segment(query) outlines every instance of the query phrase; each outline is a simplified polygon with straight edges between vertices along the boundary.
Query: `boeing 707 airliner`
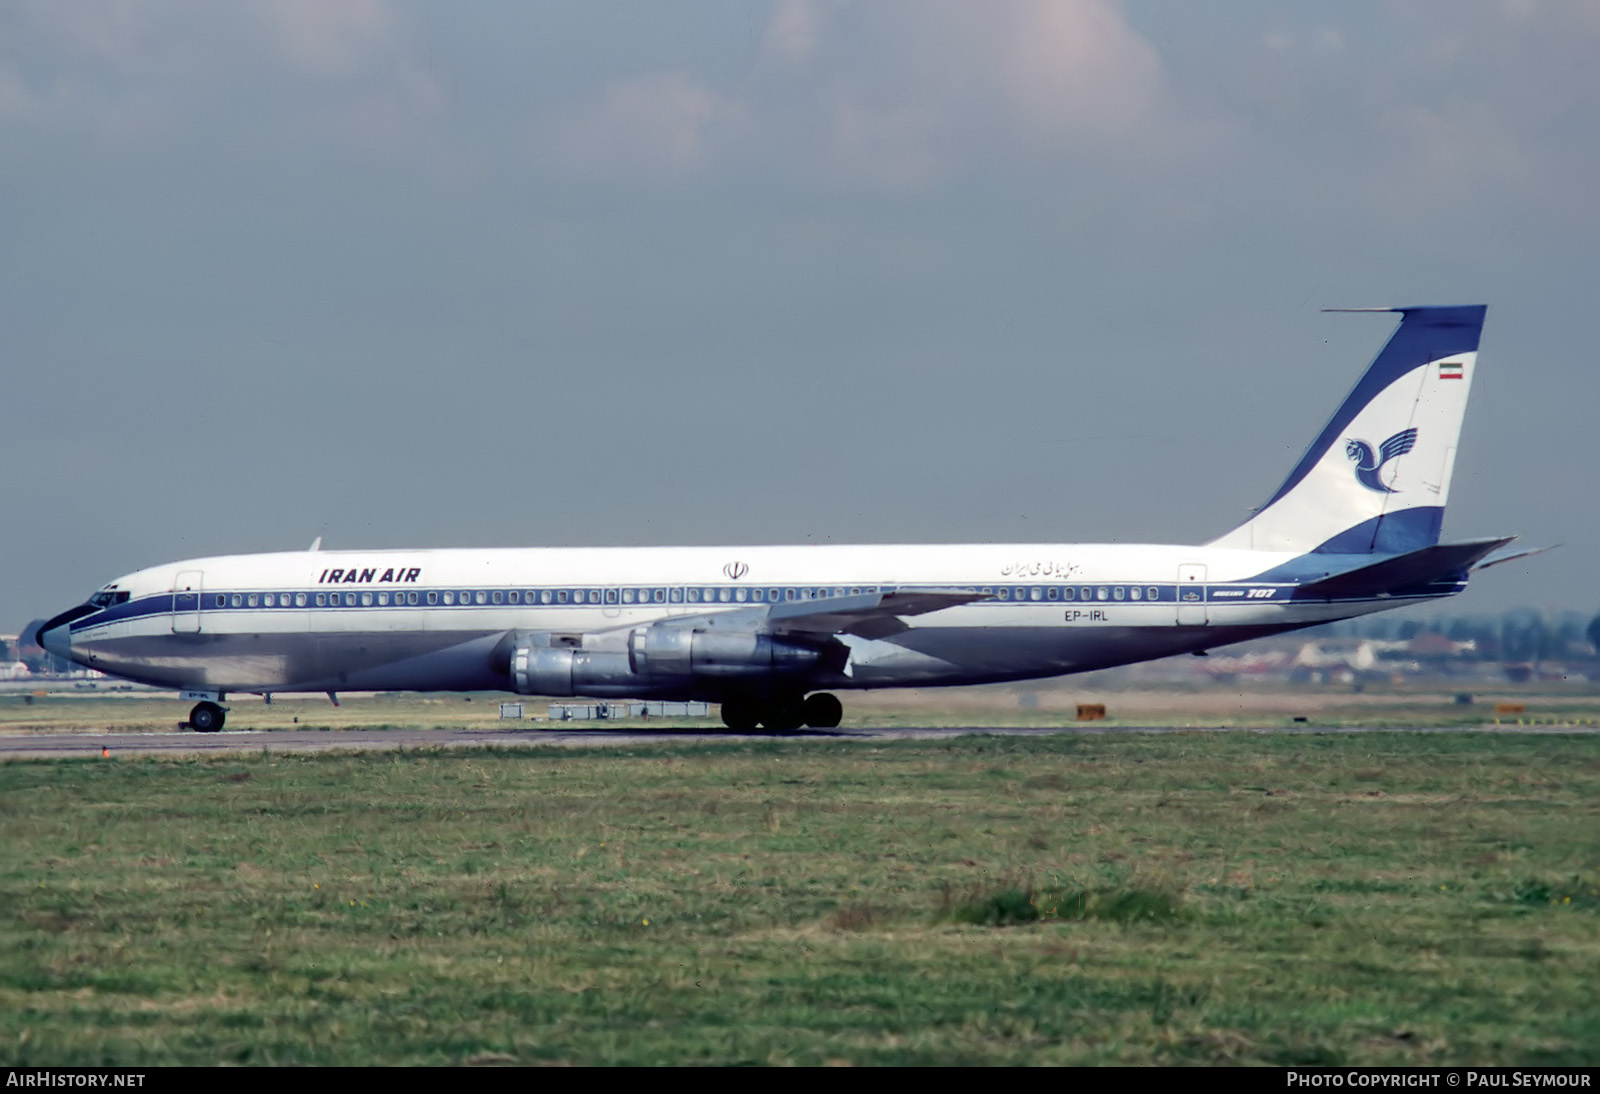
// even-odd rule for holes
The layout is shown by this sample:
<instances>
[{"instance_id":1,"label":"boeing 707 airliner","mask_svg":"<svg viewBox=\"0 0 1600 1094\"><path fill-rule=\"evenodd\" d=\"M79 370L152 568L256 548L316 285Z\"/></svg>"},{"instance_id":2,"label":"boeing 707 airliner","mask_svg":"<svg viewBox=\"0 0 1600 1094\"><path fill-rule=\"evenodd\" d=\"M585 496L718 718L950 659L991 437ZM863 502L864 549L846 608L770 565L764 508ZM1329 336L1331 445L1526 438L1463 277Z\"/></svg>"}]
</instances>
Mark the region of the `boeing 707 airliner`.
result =
<instances>
[{"instance_id":1,"label":"boeing 707 airliner","mask_svg":"<svg viewBox=\"0 0 1600 1094\"><path fill-rule=\"evenodd\" d=\"M306 551L196 559L147 568L118 579L41 627L40 642L57 655L119 677L181 692L194 730L221 729L226 695L384 690L512 692L533 695L716 701L729 729L835 727L843 716L838 690L971 684L1050 677L1186 653L1456 594L1474 570L1512 557L1511 536L1441 543L1440 530L1486 308L1455 306L1360 309L1398 313L1401 321L1380 353L1275 493L1242 525L1203 546L1023 544Z\"/></svg>"}]
</instances>

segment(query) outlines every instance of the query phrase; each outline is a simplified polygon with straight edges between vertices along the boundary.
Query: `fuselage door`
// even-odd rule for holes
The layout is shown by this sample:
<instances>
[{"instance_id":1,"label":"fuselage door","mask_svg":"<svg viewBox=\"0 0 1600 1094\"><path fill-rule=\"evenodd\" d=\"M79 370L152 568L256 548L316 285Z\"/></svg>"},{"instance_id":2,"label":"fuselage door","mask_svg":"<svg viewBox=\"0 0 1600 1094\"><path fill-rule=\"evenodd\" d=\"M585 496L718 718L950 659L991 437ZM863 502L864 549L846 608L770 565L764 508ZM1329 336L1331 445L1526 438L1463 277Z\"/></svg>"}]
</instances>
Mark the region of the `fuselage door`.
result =
<instances>
[{"instance_id":1,"label":"fuselage door","mask_svg":"<svg viewBox=\"0 0 1600 1094\"><path fill-rule=\"evenodd\" d=\"M1202 564L1184 564L1179 566L1178 573L1176 624L1182 626L1206 625L1208 621L1206 603L1206 566Z\"/></svg>"},{"instance_id":2,"label":"fuselage door","mask_svg":"<svg viewBox=\"0 0 1600 1094\"><path fill-rule=\"evenodd\" d=\"M203 583L203 571L179 571L174 582L171 621L172 633L199 633L201 629L201 614Z\"/></svg>"}]
</instances>

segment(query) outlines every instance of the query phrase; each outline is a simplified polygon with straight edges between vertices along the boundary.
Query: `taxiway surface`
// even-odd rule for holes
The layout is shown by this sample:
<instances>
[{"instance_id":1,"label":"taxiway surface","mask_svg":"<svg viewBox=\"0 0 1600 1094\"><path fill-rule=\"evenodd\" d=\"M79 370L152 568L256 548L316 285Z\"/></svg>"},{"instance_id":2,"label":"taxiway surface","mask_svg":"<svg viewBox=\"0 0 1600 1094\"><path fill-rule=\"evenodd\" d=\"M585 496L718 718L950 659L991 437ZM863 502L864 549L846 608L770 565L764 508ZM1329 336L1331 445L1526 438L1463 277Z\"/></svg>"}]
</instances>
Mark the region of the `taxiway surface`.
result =
<instances>
[{"instance_id":1,"label":"taxiway surface","mask_svg":"<svg viewBox=\"0 0 1600 1094\"><path fill-rule=\"evenodd\" d=\"M874 741L945 739L975 734L1021 736L1080 734L1204 732L1313 733L1415 732L1600 733L1594 726L1379 727L1321 727L1308 725L1278 728L1205 726L926 727L860 728L780 734L718 732L699 729L613 730L397 729L232 731L210 734L176 731L154 732L85 732L30 734L0 738L0 760L152 755L168 756L276 752L377 751L474 747L525 748L554 747L610 747L652 744L691 744L783 738Z\"/></svg>"}]
</instances>

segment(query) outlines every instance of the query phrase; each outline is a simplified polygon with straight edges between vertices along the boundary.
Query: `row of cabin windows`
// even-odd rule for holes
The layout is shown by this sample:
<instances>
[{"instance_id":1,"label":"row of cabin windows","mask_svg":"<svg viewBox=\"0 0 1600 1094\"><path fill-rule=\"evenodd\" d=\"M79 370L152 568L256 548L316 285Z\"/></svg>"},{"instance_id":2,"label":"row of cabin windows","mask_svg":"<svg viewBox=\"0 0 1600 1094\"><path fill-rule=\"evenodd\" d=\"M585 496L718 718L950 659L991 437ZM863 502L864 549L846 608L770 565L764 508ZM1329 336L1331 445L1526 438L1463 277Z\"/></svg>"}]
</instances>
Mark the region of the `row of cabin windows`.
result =
<instances>
[{"instance_id":1,"label":"row of cabin windows","mask_svg":"<svg viewBox=\"0 0 1600 1094\"><path fill-rule=\"evenodd\" d=\"M876 591L876 587L759 589L755 588L674 588L596 588L580 589L441 591L315 593L309 602L307 593L215 594L214 607L270 607L345 606L481 605L653 604L674 603L756 603L811 599Z\"/></svg>"},{"instance_id":2,"label":"row of cabin windows","mask_svg":"<svg viewBox=\"0 0 1600 1094\"><path fill-rule=\"evenodd\" d=\"M1070 601L1080 600L1089 601L1158 600L1160 595L1159 587L1116 586L1048 587L1031 586L1010 588L1002 587L994 591L999 600L1053 601L1057 600Z\"/></svg>"},{"instance_id":3,"label":"row of cabin windows","mask_svg":"<svg viewBox=\"0 0 1600 1094\"><path fill-rule=\"evenodd\" d=\"M876 587L745 588L707 587L512 590L372 592L315 593L313 601L307 593L215 594L214 607L247 607L368 606L467 605L520 605L710 603L774 603L877 592ZM1158 587L1091 586L1025 586L982 589L1002 601L1134 601L1159 599Z\"/></svg>"}]
</instances>

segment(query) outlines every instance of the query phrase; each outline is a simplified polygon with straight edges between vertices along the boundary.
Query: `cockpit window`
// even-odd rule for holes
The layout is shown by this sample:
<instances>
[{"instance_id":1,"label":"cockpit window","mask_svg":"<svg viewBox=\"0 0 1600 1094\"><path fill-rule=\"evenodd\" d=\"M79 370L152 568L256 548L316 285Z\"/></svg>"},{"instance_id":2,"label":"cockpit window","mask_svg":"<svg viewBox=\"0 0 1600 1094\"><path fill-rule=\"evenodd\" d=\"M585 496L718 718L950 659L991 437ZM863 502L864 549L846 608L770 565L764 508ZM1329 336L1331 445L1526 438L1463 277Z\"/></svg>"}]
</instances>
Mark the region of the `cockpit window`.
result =
<instances>
[{"instance_id":1,"label":"cockpit window","mask_svg":"<svg viewBox=\"0 0 1600 1094\"><path fill-rule=\"evenodd\" d=\"M127 602L131 596L128 591L105 590L97 593L89 599L88 603L95 608L102 609Z\"/></svg>"}]
</instances>

